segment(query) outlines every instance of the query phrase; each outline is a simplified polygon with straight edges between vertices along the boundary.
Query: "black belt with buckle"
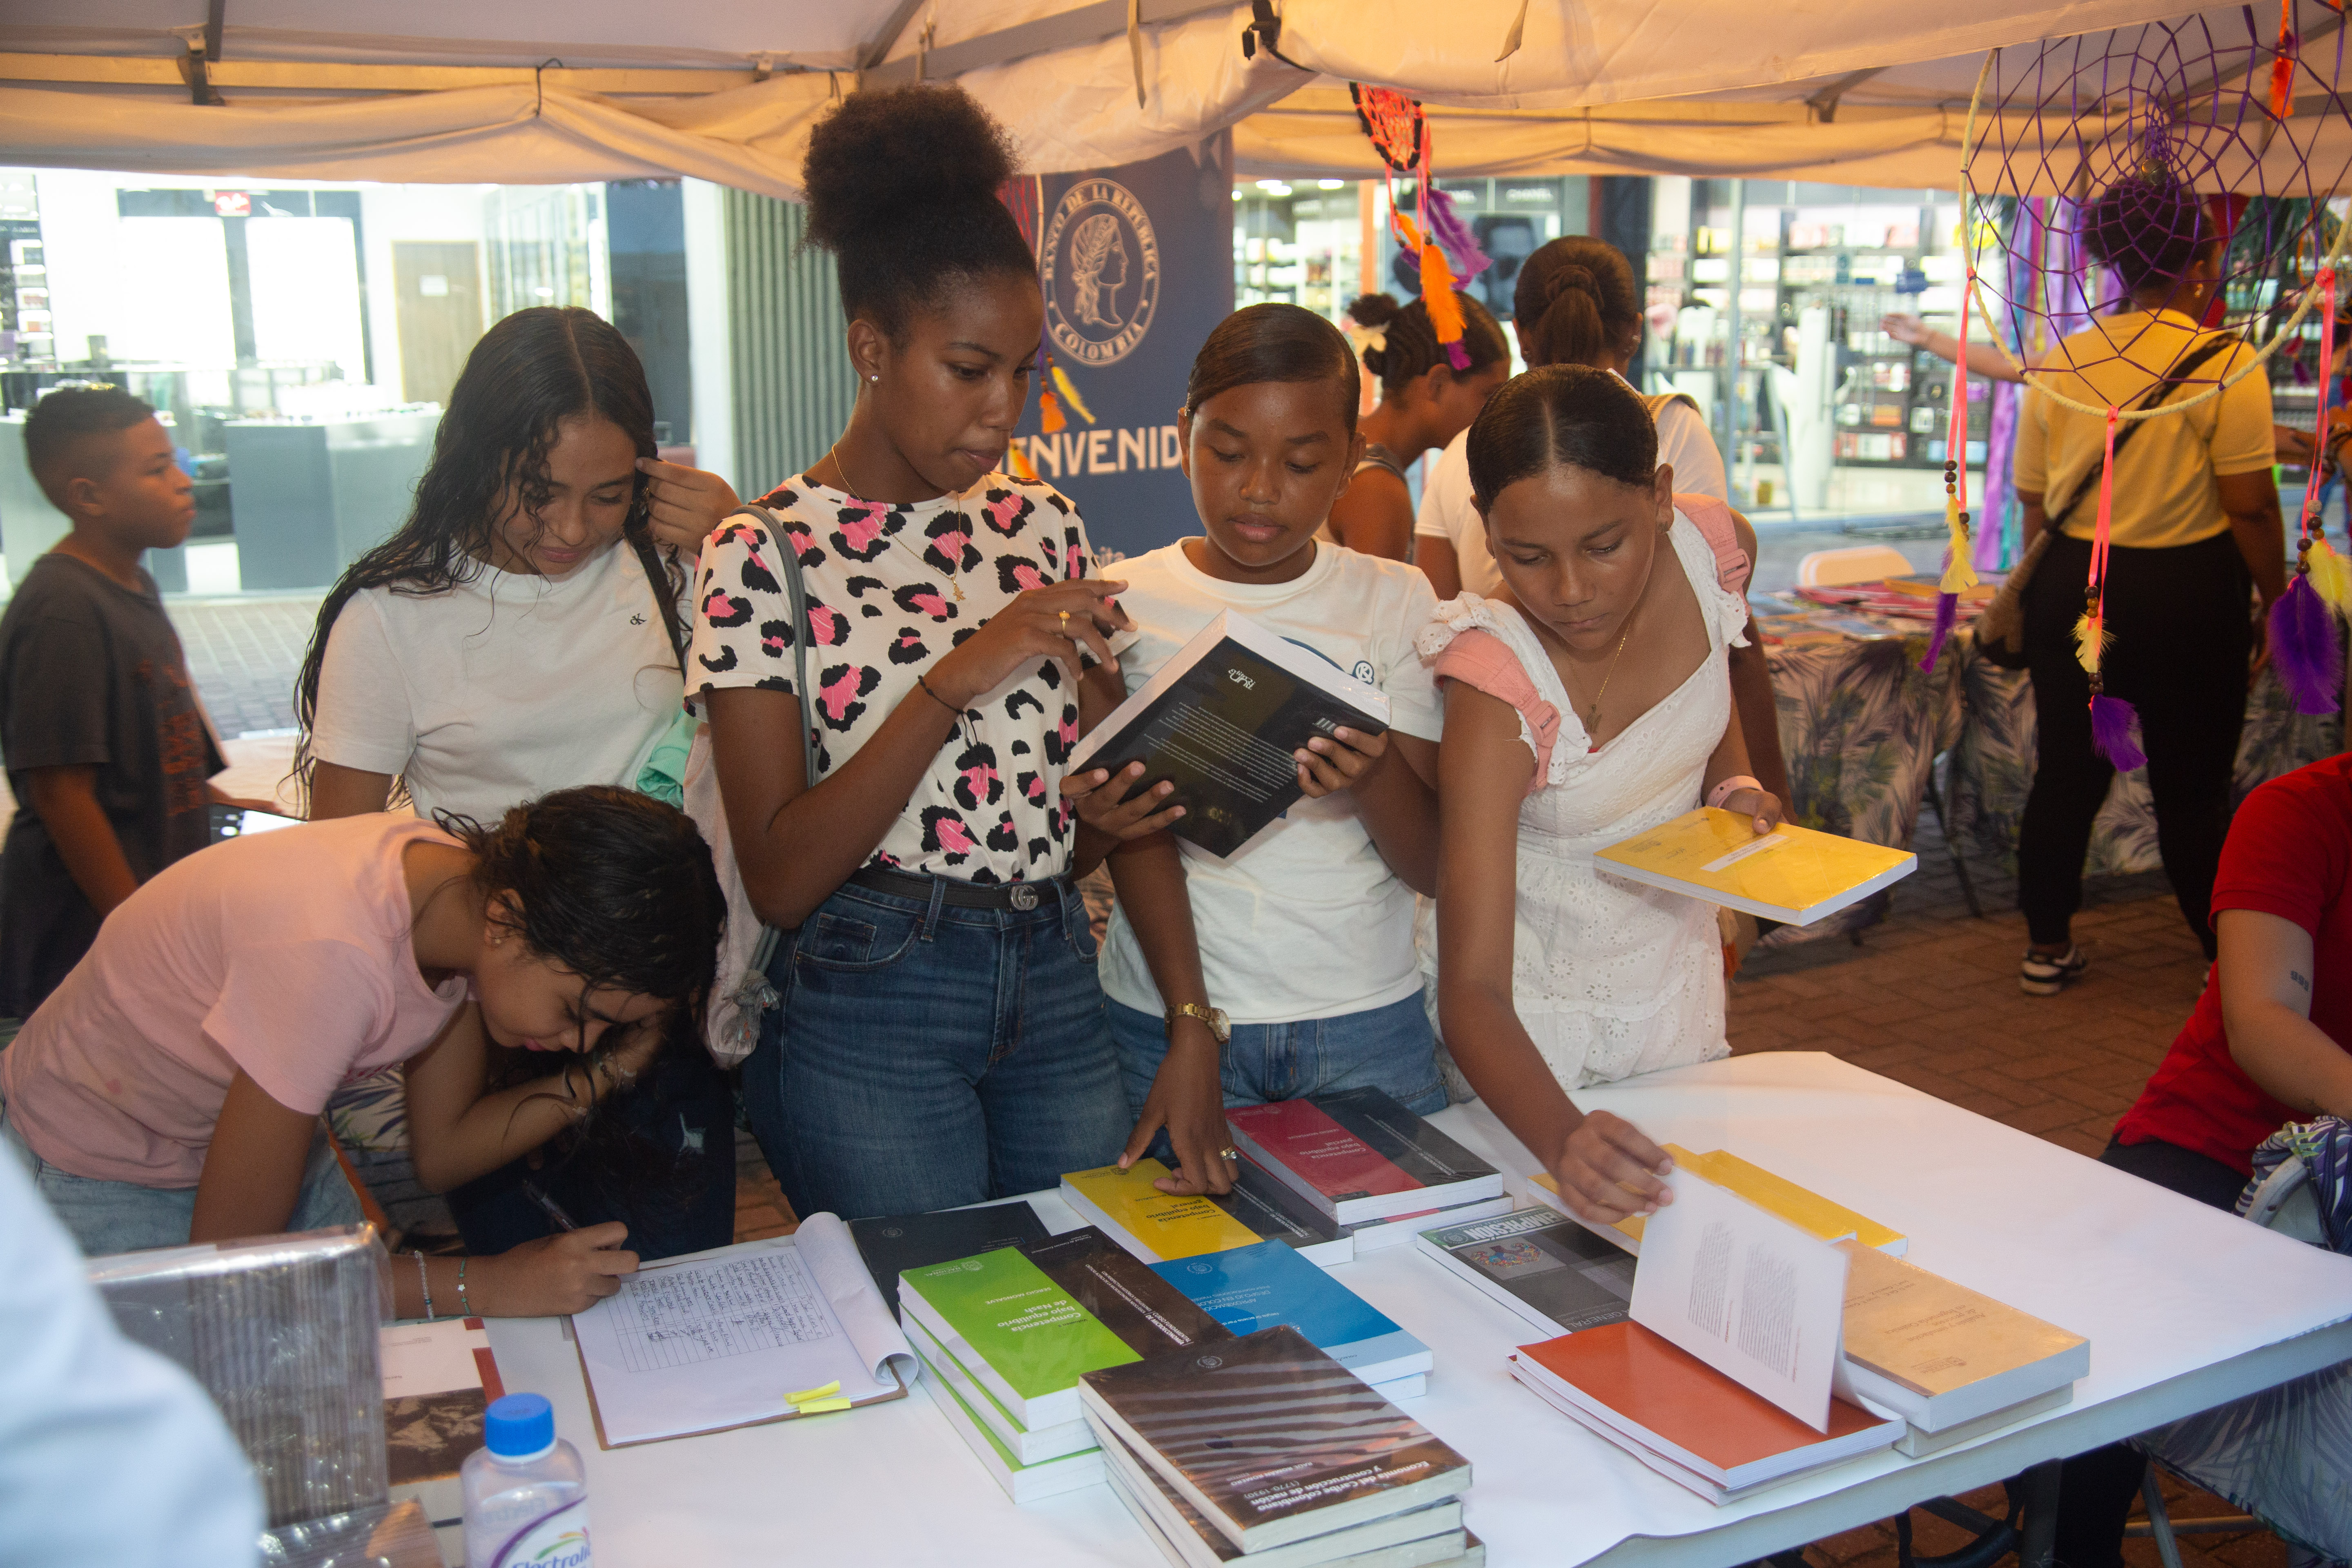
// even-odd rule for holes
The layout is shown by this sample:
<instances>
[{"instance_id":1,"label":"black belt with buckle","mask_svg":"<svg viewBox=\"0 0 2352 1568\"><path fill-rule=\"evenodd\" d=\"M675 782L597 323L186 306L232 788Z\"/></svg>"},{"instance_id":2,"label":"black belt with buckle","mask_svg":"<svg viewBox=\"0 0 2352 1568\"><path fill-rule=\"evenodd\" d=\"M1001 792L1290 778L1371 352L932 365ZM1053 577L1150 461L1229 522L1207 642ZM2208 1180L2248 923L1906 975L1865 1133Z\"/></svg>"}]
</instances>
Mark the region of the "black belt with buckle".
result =
<instances>
[{"instance_id":1,"label":"black belt with buckle","mask_svg":"<svg viewBox=\"0 0 2352 1568\"><path fill-rule=\"evenodd\" d=\"M848 883L923 903L932 899L936 889L943 889L939 901L948 907L1005 910L1027 911L1036 909L1043 899L1066 891L1066 878L994 884L982 884L909 873L870 865L852 874Z\"/></svg>"}]
</instances>

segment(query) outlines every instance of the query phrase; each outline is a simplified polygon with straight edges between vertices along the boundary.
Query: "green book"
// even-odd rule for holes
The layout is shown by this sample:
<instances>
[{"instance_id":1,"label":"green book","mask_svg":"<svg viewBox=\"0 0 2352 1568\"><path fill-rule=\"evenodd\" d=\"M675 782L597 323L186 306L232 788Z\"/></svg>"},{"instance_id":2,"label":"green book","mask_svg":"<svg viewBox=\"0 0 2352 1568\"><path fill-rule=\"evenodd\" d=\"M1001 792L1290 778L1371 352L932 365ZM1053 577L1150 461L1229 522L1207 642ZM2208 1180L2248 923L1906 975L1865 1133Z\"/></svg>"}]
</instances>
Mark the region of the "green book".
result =
<instances>
[{"instance_id":1,"label":"green book","mask_svg":"<svg viewBox=\"0 0 2352 1568\"><path fill-rule=\"evenodd\" d=\"M1081 1419L1076 1387L1081 1373L1139 1361L1142 1356L1232 1337L1227 1330L1092 1226L900 1274L900 1303L1020 1426L1033 1432Z\"/></svg>"}]
</instances>

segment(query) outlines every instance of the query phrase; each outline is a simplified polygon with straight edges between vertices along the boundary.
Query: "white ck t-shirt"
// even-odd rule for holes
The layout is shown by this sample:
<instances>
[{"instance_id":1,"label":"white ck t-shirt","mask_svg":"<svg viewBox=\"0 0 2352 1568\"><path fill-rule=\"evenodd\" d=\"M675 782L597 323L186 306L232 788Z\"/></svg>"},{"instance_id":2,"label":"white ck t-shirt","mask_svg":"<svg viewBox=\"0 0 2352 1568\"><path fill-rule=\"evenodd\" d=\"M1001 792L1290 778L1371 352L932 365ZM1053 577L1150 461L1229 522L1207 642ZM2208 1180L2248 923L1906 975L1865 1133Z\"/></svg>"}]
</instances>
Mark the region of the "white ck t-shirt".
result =
<instances>
[{"instance_id":1,"label":"white ck t-shirt","mask_svg":"<svg viewBox=\"0 0 2352 1568\"><path fill-rule=\"evenodd\" d=\"M682 710L683 682L644 564L624 541L558 579L484 567L473 581L424 597L376 587L354 595L335 621L323 662L312 745L318 759L353 770L403 775L421 816L443 808L494 824L509 806L556 789L590 784L632 786L655 744Z\"/></svg>"},{"instance_id":2,"label":"white ck t-shirt","mask_svg":"<svg viewBox=\"0 0 2352 1568\"><path fill-rule=\"evenodd\" d=\"M1414 895L1389 868L1357 815L1351 793L1301 801L1229 858L1221 859L1180 838L1207 995L1237 1024L1274 1024L1342 1016L1395 1003L1420 991L1413 938ZM1298 579L1271 585L1214 580L1192 563L1180 542L1118 563L1115 573L1129 584L1117 600L1136 625L1114 642L1128 692L1134 693L1215 616L1230 607L1388 694L1394 730L1432 742L1440 737L1444 710L1432 677L1418 657L1413 638L1435 611L1434 595L1425 576L1409 565L1318 542L1313 565ZM1164 1005L1123 909L1113 910L1098 970L1105 994L1125 1005L1159 1016Z\"/></svg>"},{"instance_id":3,"label":"white ck t-shirt","mask_svg":"<svg viewBox=\"0 0 2352 1568\"><path fill-rule=\"evenodd\" d=\"M1503 581L1487 545L1484 521L1475 509L1467 467L1465 429L1427 467L1414 533L1448 540L1454 548L1463 591L1488 598L1498 591ZM1666 404L1655 416L1659 461L1672 467L1675 492L1706 495L1728 502L1727 470L1702 415L1686 402L1675 401Z\"/></svg>"}]
</instances>

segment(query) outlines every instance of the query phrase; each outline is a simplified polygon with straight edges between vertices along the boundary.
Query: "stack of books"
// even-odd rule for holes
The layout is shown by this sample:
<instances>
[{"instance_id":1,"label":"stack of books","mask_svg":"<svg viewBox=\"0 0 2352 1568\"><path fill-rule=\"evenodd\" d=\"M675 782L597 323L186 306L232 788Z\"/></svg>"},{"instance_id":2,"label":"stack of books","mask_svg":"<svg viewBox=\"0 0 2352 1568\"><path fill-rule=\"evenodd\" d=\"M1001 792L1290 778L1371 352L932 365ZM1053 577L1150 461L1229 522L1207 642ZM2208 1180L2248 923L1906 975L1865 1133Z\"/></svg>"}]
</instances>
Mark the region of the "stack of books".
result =
<instances>
[{"instance_id":1,"label":"stack of books","mask_svg":"<svg viewBox=\"0 0 2352 1568\"><path fill-rule=\"evenodd\" d=\"M1257 1568L1307 1568L1317 1563L1389 1568L1483 1563L1484 1552L1462 1527L1461 1498L1471 1481L1468 1462L1294 1329L1281 1325L1226 1342L1086 1373L1079 1386L1085 1416L1100 1441L1108 1481L1172 1563L1208 1568L1241 1561Z\"/></svg>"},{"instance_id":2,"label":"stack of books","mask_svg":"<svg viewBox=\"0 0 2352 1568\"><path fill-rule=\"evenodd\" d=\"M1501 1173L1415 1114L1375 1089L1228 1110L1226 1121L1240 1152L1327 1219L1349 1232L1357 1254L1410 1243L1420 1230L1509 1212Z\"/></svg>"},{"instance_id":3,"label":"stack of books","mask_svg":"<svg viewBox=\"0 0 2352 1568\"><path fill-rule=\"evenodd\" d=\"M1841 1243L1849 1257L1842 1358L1835 1384L1842 1394L1900 1415L1910 1428L1895 1444L1906 1457L1921 1458L2070 1402L2074 1382L2089 1372L2089 1341L1856 1241Z\"/></svg>"},{"instance_id":4,"label":"stack of books","mask_svg":"<svg viewBox=\"0 0 2352 1568\"><path fill-rule=\"evenodd\" d=\"M1087 1228L901 1272L898 1299L908 1337L929 1373L935 1405L1007 1495L1022 1504L1092 1484L1103 1479L1102 1455L1079 1409L1078 1379L1086 1372L1131 1363L1166 1352L1189 1353L1231 1343L1231 1332L1097 1229Z\"/></svg>"},{"instance_id":5,"label":"stack of books","mask_svg":"<svg viewBox=\"0 0 2352 1568\"><path fill-rule=\"evenodd\" d=\"M1728 1503L1822 1468L1892 1445L1904 1429L1902 1420L1877 1416L1843 1399L1832 1399L1827 1432L1814 1428L1635 1321L1628 1321L1520 1347L1511 1362L1513 1375L1553 1407L1624 1449L1646 1466L1717 1504Z\"/></svg>"},{"instance_id":6,"label":"stack of books","mask_svg":"<svg viewBox=\"0 0 2352 1568\"><path fill-rule=\"evenodd\" d=\"M1230 1193L1181 1197L1159 1191L1155 1184L1171 1173L1159 1160L1143 1158L1123 1172L1114 1165L1063 1175L1059 1194L1080 1216L1109 1235L1146 1264L1174 1260L1273 1240L1285 1243L1311 1262L1328 1267L1353 1260L1356 1246L1352 1234L1255 1164L1242 1161Z\"/></svg>"},{"instance_id":7,"label":"stack of books","mask_svg":"<svg viewBox=\"0 0 2352 1568\"><path fill-rule=\"evenodd\" d=\"M1237 1336L1284 1324L1296 1328L1319 1349L1392 1401L1423 1394L1433 1361L1430 1348L1281 1241L1267 1241L1227 1251L1152 1265L1154 1270Z\"/></svg>"}]
</instances>

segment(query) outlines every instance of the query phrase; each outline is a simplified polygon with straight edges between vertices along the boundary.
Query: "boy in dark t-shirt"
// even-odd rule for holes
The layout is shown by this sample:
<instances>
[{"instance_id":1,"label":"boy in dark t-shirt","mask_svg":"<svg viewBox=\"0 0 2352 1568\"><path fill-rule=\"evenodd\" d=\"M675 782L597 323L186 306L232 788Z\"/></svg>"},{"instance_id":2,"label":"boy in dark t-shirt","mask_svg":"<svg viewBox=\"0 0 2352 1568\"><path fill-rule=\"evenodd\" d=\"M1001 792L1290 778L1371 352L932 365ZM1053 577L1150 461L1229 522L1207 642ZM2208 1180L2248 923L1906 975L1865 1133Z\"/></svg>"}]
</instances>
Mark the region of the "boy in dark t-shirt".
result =
<instances>
[{"instance_id":1,"label":"boy in dark t-shirt","mask_svg":"<svg viewBox=\"0 0 2352 1568\"><path fill-rule=\"evenodd\" d=\"M0 1016L28 1016L87 952L104 916L144 880L209 841L207 805L224 797L207 781L226 766L188 677L182 650L152 579L138 563L142 551L179 545L194 520L193 486L175 463L172 439L146 404L116 387L54 390L37 405L24 426L30 468L47 496L71 521L71 532L27 570L0 622L0 751L18 807L0 850Z\"/></svg>"}]
</instances>

